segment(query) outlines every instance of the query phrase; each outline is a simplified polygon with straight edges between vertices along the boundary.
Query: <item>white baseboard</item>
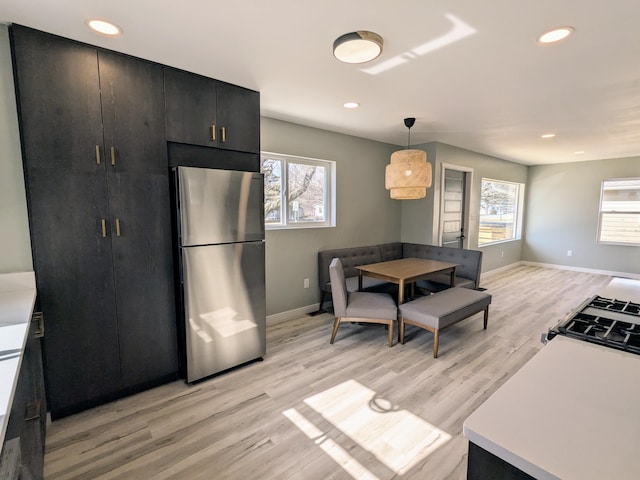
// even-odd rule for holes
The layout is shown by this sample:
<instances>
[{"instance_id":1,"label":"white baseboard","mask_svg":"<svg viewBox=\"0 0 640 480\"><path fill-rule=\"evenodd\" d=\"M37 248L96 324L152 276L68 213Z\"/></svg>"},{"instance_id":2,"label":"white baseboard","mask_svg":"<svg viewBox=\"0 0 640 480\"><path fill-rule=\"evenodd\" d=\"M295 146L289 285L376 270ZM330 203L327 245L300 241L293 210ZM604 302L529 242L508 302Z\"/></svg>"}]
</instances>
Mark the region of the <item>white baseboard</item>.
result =
<instances>
[{"instance_id":1,"label":"white baseboard","mask_svg":"<svg viewBox=\"0 0 640 480\"><path fill-rule=\"evenodd\" d=\"M481 278L521 265L534 266L581 272L628 278L635 279L640 279L640 274L625 272L604 270L580 267L546 263L526 261L520 261L486 272L481 273Z\"/></svg>"},{"instance_id":2,"label":"white baseboard","mask_svg":"<svg viewBox=\"0 0 640 480\"><path fill-rule=\"evenodd\" d=\"M481 280L491 276L492 275L503 271L508 270L522 264L522 262L518 261L520 262L517 262L500 267L494 269L489 271L483 272L482 271L481 276L480 275Z\"/></svg>"},{"instance_id":3,"label":"white baseboard","mask_svg":"<svg viewBox=\"0 0 640 480\"><path fill-rule=\"evenodd\" d=\"M640 274L595 269L554 264L525 261L520 261L491 270L486 272L482 272L481 279L485 279L495 274L521 265L534 266L589 273L606 275L640 280ZM301 316L305 314L317 311L319 307L319 303L310 305L287 311L267 316L267 325L271 325L293 319ZM332 302L326 302L324 306L330 306Z\"/></svg>"},{"instance_id":4,"label":"white baseboard","mask_svg":"<svg viewBox=\"0 0 640 480\"><path fill-rule=\"evenodd\" d=\"M296 318L301 316L305 314L317 311L319 307L319 303L306 306L283 312L277 313L272 315L268 315L266 319L267 326L282 322Z\"/></svg>"},{"instance_id":5,"label":"white baseboard","mask_svg":"<svg viewBox=\"0 0 640 480\"><path fill-rule=\"evenodd\" d=\"M605 270L587 268L561 265L549 264L534 262L522 261L521 263L524 265L538 266L552 268L574 271L589 273L606 275L619 277L636 279L640 279L640 274L625 272Z\"/></svg>"}]
</instances>

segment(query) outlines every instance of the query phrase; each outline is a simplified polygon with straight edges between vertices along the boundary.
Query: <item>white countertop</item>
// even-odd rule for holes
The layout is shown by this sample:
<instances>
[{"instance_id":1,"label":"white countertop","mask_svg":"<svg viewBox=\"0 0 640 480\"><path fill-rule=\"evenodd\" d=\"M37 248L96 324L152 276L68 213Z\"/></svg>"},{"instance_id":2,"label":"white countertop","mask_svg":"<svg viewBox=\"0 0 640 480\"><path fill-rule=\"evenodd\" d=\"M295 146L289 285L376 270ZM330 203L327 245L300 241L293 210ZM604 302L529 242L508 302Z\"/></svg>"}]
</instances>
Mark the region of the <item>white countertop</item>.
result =
<instances>
[{"instance_id":1,"label":"white countertop","mask_svg":"<svg viewBox=\"0 0 640 480\"><path fill-rule=\"evenodd\" d=\"M640 409L640 356L587 342L557 335L471 415L464 422L463 431L466 439L538 479L578 479L582 480L612 478L619 480L638 478L640 470ZM599 294L606 297L615 290L630 289L640 293L640 281L615 281ZM623 300L630 300L619 295L610 295Z\"/></svg>"},{"instance_id":2,"label":"white countertop","mask_svg":"<svg viewBox=\"0 0 640 480\"><path fill-rule=\"evenodd\" d=\"M0 274L0 427L0 448L3 443L22 359L36 296L35 279L33 271L8 274Z\"/></svg>"},{"instance_id":3,"label":"white countertop","mask_svg":"<svg viewBox=\"0 0 640 480\"><path fill-rule=\"evenodd\" d=\"M640 303L640 280L624 278L614 278L603 290L598 293L601 296L606 298L630 301L636 303Z\"/></svg>"}]
</instances>

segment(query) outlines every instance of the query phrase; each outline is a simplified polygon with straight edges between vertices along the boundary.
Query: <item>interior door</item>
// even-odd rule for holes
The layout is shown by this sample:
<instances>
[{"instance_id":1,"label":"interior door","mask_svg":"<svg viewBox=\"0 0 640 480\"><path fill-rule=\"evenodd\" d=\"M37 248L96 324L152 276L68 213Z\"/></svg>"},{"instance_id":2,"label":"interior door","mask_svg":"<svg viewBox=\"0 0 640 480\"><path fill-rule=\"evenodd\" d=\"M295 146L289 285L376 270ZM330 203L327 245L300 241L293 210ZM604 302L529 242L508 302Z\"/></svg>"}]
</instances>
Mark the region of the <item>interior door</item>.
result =
<instances>
[{"instance_id":1,"label":"interior door","mask_svg":"<svg viewBox=\"0 0 640 480\"><path fill-rule=\"evenodd\" d=\"M447 247L460 248L464 247L466 216L465 206L466 194L466 177L468 172L450 169L444 167L441 209L440 215L441 221L441 235L442 233L441 245Z\"/></svg>"}]
</instances>

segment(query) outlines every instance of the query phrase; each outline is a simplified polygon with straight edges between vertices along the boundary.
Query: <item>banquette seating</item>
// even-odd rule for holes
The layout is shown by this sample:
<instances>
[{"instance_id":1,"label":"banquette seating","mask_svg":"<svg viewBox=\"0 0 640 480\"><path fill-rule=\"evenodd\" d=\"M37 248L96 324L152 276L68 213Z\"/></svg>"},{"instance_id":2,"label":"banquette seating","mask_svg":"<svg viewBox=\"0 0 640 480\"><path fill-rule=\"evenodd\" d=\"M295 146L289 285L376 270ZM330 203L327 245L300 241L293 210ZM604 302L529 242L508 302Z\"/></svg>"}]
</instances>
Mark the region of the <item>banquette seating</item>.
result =
<instances>
[{"instance_id":1,"label":"banquette seating","mask_svg":"<svg viewBox=\"0 0 640 480\"><path fill-rule=\"evenodd\" d=\"M330 343L333 344L341 322L374 323L387 324L389 346L393 346L393 323L399 318L399 342L404 344L406 324L432 331L433 335L433 356L437 359L440 330L484 310L484 328L487 328L489 306L492 298L490 294L479 291L482 255L480 251L407 243L391 243L378 245L328 250L318 252L318 265L321 294L320 311L328 292L332 295L335 318ZM387 290L391 287L398 287L363 275L363 291L358 291L358 272L356 266L398 259L400 258L424 258L456 263L456 287L449 288L450 274L434 274L429 279L418 282L418 286L432 293L397 306L389 293L375 293L376 290Z\"/></svg>"},{"instance_id":2,"label":"banquette seating","mask_svg":"<svg viewBox=\"0 0 640 480\"><path fill-rule=\"evenodd\" d=\"M339 258L343 266L348 293L358 291L358 272L356 266L404 258L421 258L437 260L459 264L456 270L456 287L479 289L482 260L482 252L478 250L473 250L409 243L396 242L384 244L325 250L318 252L318 270L320 293L321 293L319 310L322 311L327 296L331 294L331 289L329 273L329 266L333 258ZM449 274L434 274L430 279L417 282L417 286L433 292L444 290L449 287ZM363 291L389 291L394 287L384 281L364 276L363 281Z\"/></svg>"}]
</instances>

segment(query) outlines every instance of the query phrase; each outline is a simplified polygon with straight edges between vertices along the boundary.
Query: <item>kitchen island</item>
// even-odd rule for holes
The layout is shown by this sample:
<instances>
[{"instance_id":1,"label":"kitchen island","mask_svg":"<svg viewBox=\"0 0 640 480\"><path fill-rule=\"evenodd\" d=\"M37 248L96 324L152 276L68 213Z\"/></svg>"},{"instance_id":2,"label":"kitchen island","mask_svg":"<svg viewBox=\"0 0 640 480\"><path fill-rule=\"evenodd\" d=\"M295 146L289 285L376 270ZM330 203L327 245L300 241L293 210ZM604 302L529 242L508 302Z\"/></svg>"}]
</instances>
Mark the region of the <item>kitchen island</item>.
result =
<instances>
[{"instance_id":1,"label":"kitchen island","mask_svg":"<svg viewBox=\"0 0 640 480\"><path fill-rule=\"evenodd\" d=\"M541 479L636 479L640 470L640 457L637 453L640 437L640 355L557 335L552 340L472 414L464 421L463 432L470 443L468 478ZM620 294L634 298L640 293L640 281L616 278L599 295L618 299Z\"/></svg>"},{"instance_id":2,"label":"kitchen island","mask_svg":"<svg viewBox=\"0 0 640 480\"><path fill-rule=\"evenodd\" d=\"M3 447L3 454L5 458L5 464L11 461L12 454L8 450L16 451L15 440L10 447L4 448L15 436L21 434L24 418L11 419L11 412L19 412L23 418L26 412L22 405L16 405L17 402L27 401L19 384L19 377L24 370L23 363L31 329L31 321L36 295L34 272L21 272L0 275L0 427L0 443ZM1 470L3 475L8 472ZM0 470L4 465L0 464Z\"/></svg>"}]
</instances>

